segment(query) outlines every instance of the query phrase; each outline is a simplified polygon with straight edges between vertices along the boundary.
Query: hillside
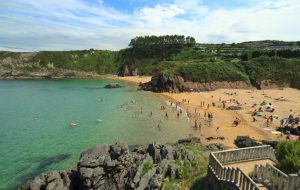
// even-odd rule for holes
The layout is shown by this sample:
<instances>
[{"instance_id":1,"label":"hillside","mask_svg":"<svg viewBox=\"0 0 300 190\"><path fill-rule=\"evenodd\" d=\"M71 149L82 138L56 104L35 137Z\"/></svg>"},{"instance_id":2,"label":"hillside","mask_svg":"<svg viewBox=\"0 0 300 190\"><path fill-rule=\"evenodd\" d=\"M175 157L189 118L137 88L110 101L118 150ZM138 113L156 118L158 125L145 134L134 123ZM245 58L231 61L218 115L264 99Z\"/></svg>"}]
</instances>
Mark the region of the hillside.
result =
<instances>
[{"instance_id":1,"label":"hillside","mask_svg":"<svg viewBox=\"0 0 300 190\"><path fill-rule=\"evenodd\" d=\"M116 73L119 67L119 53L113 51L95 50L91 50L75 51L65 51L49 52L49 51L26 53L6 52L4 51L0 52L0 78L6 79L21 78L83 78L97 76L100 74L112 73Z\"/></svg>"},{"instance_id":2,"label":"hillside","mask_svg":"<svg viewBox=\"0 0 300 190\"><path fill-rule=\"evenodd\" d=\"M174 42L170 42L166 36L161 39L153 39L149 41L149 37L141 37L134 39L136 43L130 43L126 54L128 61L123 63L123 69L121 75L130 75L137 73L144 75L154 75L153 80L142 87L143 89L161 92L162 91L195 91L212 90L223 87L238 88L246 88L253 86L259 89L270 88L279 88L287 86L296 88L300 88L299 80L300 78L300 53L299 42L265 41L238 43L240 44L210 44L186 43L190 37L185 37L186 41L182 40L179 46L177 43L181 36L175 36ZM171 48L170 43L174 43L176 48ZM133 70L136 72L129 72Z\"/></svg>"},{"instance_id":3,"label":"hillside","mask_svg":"<svg viewBox=\"0 0 300 190\"><path fill-rule=\"evenodd\" d=\"M177 91L204 90L214 89L216 87L211 87L211 83L218 82L222 85L226 82L232 85L245 88L249 85L257 88L290 86L296 88L300 88L300 42L267 41L259 41L228 44L206 44L196 43L194 37L178 35L167 35L165 36L151 36L137 37L131 40L128 48L117 51L100 50L60 51L51 52L47 51L28 53L21 53L0 51L0 79L29 78L83 78L97 76L100 74L117 74L121 76L140 75L153 75L155 80L171 83L172 88L164 87L157 91L168 91L173 90ZM153 90L153 86L149 85L143 89ZM203 84L208 84L208 87L197 87Z\"/></svg>"}]
</instances>

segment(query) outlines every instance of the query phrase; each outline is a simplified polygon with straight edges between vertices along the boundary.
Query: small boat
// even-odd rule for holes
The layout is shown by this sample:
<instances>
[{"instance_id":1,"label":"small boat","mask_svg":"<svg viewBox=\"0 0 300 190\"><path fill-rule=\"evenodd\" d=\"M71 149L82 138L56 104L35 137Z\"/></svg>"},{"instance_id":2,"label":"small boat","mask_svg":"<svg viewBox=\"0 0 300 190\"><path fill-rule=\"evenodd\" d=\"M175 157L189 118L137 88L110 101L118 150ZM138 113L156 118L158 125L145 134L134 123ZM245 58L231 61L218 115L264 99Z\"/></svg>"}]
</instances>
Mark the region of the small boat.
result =
<instances>
[{"instance_id":1,"label":"small boat","mask_svg":"<svg viewBox=\"0 0 300 190\"><path fill-rule=\"evenodd\" d=\"M77 124L75 123L70 123L67 125L72 127L73 126L77 126Z\"/></svg>"},{"instance_id":2,"label":"small boat","mask_svg":"<svg viewBox=\"0 0 300 190\"><path fill-rule=\"evenodd\" d=\"M97 119L98 122L102 122L102 120L101 119Z\"/></svg>"}]
</instances>

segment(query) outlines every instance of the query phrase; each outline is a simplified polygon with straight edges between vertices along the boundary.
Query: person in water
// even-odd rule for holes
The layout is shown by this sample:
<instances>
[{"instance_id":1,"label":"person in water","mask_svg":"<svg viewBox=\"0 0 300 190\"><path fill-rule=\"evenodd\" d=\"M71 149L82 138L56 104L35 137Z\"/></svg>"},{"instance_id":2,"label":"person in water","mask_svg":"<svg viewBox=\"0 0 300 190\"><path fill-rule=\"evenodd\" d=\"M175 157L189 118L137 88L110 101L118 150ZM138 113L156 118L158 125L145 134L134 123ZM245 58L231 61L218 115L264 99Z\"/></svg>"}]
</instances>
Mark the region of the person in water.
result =
<instances>
[{"instance_id":1,"label":"person in water","mask_svg":"<svg viewBox=\"0 0 300 190\"><path fill-rule=\"evenodd\" d=\"M167 120L168 118L168 113L166 111L165 116Z\"/></svg>"}]
</instances>

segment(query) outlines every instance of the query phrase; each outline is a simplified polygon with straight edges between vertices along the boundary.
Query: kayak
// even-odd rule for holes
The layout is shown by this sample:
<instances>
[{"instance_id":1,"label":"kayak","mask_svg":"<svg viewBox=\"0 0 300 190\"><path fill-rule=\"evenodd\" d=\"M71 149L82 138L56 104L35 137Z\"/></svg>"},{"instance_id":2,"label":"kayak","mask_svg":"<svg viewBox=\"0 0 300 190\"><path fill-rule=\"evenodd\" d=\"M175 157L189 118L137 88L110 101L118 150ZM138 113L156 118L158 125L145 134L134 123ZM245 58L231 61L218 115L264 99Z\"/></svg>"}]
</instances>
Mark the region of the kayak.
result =
<instances>
[{"instance_id":1,"label":"kayak","mask_svg":"<svg viewBox=\"0 0 300 190\"><path fill-rule=\"evenodd\" d=\"M77 124L75 123L72 123L68 124L68 126L77 126Z\"/></svg>"}]
</instances>

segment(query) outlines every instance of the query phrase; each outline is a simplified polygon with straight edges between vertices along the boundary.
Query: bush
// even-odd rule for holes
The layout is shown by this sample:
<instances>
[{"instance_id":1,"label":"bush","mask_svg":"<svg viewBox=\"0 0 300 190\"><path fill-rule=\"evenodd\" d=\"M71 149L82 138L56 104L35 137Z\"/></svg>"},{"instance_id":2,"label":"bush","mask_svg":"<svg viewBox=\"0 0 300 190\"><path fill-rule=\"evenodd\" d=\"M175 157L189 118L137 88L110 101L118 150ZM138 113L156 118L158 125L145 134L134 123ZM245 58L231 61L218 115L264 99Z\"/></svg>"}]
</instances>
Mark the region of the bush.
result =
<instances>
[{"instance_id":1,"label":"bush","mask_svg":"<svg viewBox=\"0 0 300 190\"><path fill-rule=\"evenodd\" d=\"M288 174L293 173L297 173L300 169L300 141L285 141L277 145L276 150L276 157L279 163L278 166L281 170Z\"/></svg>"}]
</instances>

